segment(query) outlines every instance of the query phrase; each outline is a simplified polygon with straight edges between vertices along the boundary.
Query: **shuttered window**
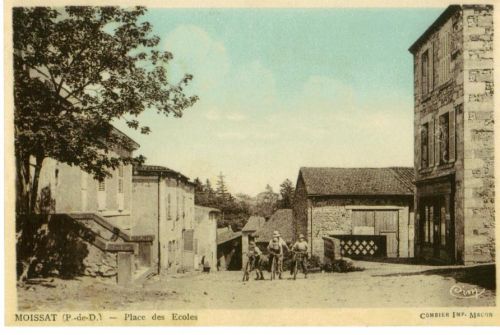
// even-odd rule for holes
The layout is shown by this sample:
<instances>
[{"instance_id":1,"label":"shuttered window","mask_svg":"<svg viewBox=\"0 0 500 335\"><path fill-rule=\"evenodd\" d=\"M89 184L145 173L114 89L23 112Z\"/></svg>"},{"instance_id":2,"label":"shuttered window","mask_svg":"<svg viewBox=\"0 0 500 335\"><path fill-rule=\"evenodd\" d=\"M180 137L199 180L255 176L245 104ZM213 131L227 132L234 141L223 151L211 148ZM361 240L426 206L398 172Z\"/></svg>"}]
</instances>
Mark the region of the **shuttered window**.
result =
<instances>
[{"instance_id":1,"label":"shuttered window","mask_svg":"<svg viewBox=\"0 0 500 335\"><path fill-rule=\"evenodd\" d=\"M422 81L421 86L422 94L425 95L429 93L429 51L427 50L422 54L421 59L421 79Z\"/></svg>"},{"instance_id":2,"label":"shuttered window","mask_svg":"<svg viewBox=\"0 0 500 335\"><path fill-rule=\"evenodd\" d=\"M194 230L190 229L191 230L186 230L183 232L184 248L185 251L194 251Z\"/></svg>"},{"instance_id":3,"label":"shuttered window","mask_svg":"<svg viewBox=\"0 0 500 335\"><path fill-rule=\"evenodd\" d=\"M450 111L449 116L449 162L454 162L456 158L456 118L459 113L460 115L460 111L462 107L462 105L457 105L454 109Z\"/></svg>"},{"instance_id":4,"label":"shuttered window","mask_svg":"<svg viewBox=\"0 0 500 335\"><path fill-rule=\"evenodd\" d=\"M438 63L438 73L439 85L446 83L451 77L451 20L450 23L444 25L439 33L439 40Z\"/></svg>"},{"instance_id":5,"label":"shuttered window","mask_svg":"<svg viewBox=\"0 0 500 335\"><path fill-rule=\"evenodd\" d=\"M421 161L421 165L420 163L421 168L425 168L429 166L429 159L428 161L429 153L429 123L426 123L421 126L420 137L421 147L420 145Z\"/></svg>"}]
</instances>

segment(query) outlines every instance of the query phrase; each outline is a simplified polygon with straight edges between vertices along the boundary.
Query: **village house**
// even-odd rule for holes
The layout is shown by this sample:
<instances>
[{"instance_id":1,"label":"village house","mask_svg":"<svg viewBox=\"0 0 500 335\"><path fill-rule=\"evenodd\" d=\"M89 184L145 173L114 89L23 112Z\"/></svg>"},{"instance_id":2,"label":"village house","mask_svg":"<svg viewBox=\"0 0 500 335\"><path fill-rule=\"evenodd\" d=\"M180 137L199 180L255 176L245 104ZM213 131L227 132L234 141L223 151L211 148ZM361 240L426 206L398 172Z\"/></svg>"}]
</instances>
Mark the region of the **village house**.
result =
<instances>
[{"instance_id":1,"label":"village house","mask_svg":"<svg viewBox=\"0 0 500 335\"><path fill-rule=\"evenodd\" d=\"M244 264L248 250L248 246L250 242L254 241L262 252L267 253L267 247L270 241L272 240L274 231L278 231L285 242L290 246L295 242L295 239L293 223L293 214L292 209L278 209L268 220L259 216L251 216L242 230L242 250L243 264Z\"/></svg>"},{"instance_id":2,"label":"village house","mask_svg":"<svg viewBox=\"0 0 500 335\"><path fill-rule=\"evenodd\" d=\"M495 261L494 174L494 154L493 21L493 5L454 5L448 7L409 49L414 57L414 156L416 188L415 206L416 210L416 256L420 259L451 263L466 264Z\"/></svg>"},{"instance_id":3,"label":"village house","mask_svg":"<svg viewBox=\"0 0 500 335\"><path fill-rule=\"evenodd\" d=\"M151 261L150 257L153 237L146 234L132 234L130 230L132 223L132 165L120 165L116 170L110 171L112 175L100 182L77 166L73 166L48 158L44 160L39 179L39 191L40 207L48 207L50 212L64 217L60 224L72 224L74 232L84 227L92 237L85 240L88 256L84 259L85 274L95 276L116 276L120 283L126 284L141 277L149 272L151 267ZM120 147L111 148L110 155L115 156L130 157L132 153L139 145L117 129L112 130L131 144L132 150Z\"/></svg>"},{"instance_id":4,"label":"village house","mask_svg":"<svg viewBox=\"0 0 500 335\"><path fill-rule=\"evenodd\" d=\"M200 206L195 206L195 226L194 231L195 253L195 261L194 259L195 269L203 269L203 263L209 264L211 271L216 271L217 259L217 218L220 212L218 209Z\"/></svg>"},{"instance_id":5,"label":"village house","mask_svg":"<svg viewBox=\"0 0 500 335\"><path fill-rule=\"evenodd\" d=\"M132 216L134 225L131 229L134 234L152 234L155 238L152 250L152 261L155 265L159 273L166 271L170 273L184 272L194 269L195 257L194 224L195 211L194 207L194 184L185 176L180 173L165 167L149 165L134 166L133 175L133 189L132 193L133 205Z\"/></svg>"},{"instance_id":6,"label":"village house","mask_svg":"<svg viewBox=\"0 0 500 335\"><path fill-rule=\"evenodd\" d=\"M401 258L413 257L414 229L413 198L414 194L413 175L413 168L322 168L304 167L300 169L296 185L293 208L293 235L305 234L313 255L317 255L323 261L325 252L323 237L330 236L340 240L342 256L350 257L378 257Z\"/></svg>"}]
</instances>

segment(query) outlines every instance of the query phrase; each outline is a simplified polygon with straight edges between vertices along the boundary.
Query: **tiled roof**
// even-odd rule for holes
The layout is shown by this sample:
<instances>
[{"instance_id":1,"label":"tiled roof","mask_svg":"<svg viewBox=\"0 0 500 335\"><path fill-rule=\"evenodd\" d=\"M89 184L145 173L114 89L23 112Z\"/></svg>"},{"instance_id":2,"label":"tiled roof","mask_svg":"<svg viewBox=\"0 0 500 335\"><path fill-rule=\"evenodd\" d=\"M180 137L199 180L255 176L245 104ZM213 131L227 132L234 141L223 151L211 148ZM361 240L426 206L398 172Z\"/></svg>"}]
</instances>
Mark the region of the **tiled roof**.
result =
<instances>
[{"instance_id":1,"label":"tiled roof","mask_svg":"<svg viewBox=\"0 0 500 335\"><path fill-rule=\"evenodd\" d=\"M299 170L305 184L307 195L413 195L413 180L414 172L413 168L400 167L394 168L326 168L303 167Z\"/></svg>"},{"instance_id":2,"label":"tiled roof","mask_svg":"<svg viewBox=\"0 0 500 335\"><path fill-rule=\"evenodd\" d=\"M260 228L252 235L256 235L256 242L269 242L272 238L273 232L277 230L280 234L283 239L287 242L293 242L295 238L294 236L293 223L293 214L292 209L279 209L274 213L268 221L263 223Z\"/></svg>"},{"instance_id":3,"label":"tiled roof","mask_svg":"<svg viewBox=\"0 0 500 335\"><path fill-rule=\"evenodd\" d=\"M243 228L242 231L255 231L259 229L265 222L265 218L260 216L250 216L246 224Z\"/></svg>"},{"instance_id":4,"label":"tiled roof","mask_svg":"<svg viewBox=\"0 0 500 335\"><path fill-rule=\"evenodd\" d=\"M189 181L189 178L181 173L171 169L163 166L153 165L134 165L133 170L133 174L136 175L156 175L160 173L172 175L180 178L186 180L184 181Z\"/></svg>"},{"instance_id":5,"label":"tiled roof","mask_svg":"<svg viewBox=\"0 0 500 335\"><path fill-rule=\"evenodd\" d=\"M234 232L231 228L230 226L223 228L218 228L217 231L217 243L218 245L237 238L242 236L240 235L242 235L240 231L238 232Z\"/></svg>"}]
</instances>

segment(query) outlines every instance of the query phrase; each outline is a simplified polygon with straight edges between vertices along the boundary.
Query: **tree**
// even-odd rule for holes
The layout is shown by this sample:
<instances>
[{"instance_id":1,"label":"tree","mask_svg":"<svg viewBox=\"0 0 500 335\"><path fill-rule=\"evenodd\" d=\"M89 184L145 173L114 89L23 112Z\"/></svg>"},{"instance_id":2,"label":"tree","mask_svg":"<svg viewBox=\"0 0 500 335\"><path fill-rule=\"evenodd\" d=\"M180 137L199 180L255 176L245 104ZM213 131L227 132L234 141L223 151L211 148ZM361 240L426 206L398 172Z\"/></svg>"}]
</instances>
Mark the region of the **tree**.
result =
<instances>
[{"instance_id":1,"label":"tree","mask_svg":"<svg viewBox=\"0 0 500 335\"><path fill-rule=\"evenodd\" d=\"M203 192L203 188L204 188L202 183L200 179L199 178L195 178L193 182L194 182L195 186L195 192Z\"/></svg>"},{"instance_id":2,"label":"tree","mask_svg":"<svg viewBox=\"0 0 500 335\"><path fill-rule=\"evenodd\" d=\"M280 193L281 197L280 204L280 208L292 208L294 193L294 187L292 182L288 179L286 179L280 186Z\"/></svg>"},{"instance_id":3,"label":"tree","mask_svg":"<svg viewBox=\"0 0 500 335\"><path fill-rule=\"evenodd\" d=\"M261 216L268 218L277 210L278 205L279 195L273 191L272 187L268 184L265 189L265 191L258 194L257 197L257 202L255 208L255 214Z\"/></svg>"},{"instance_id":4,"label":"tree","mask_svg":"<svg viewBox=\"0 0 500 335\"><path fill-rule=\"evenodd\" d=\"M139 22L140 17L146 12L145 8L122 9L117 7L67 7L58 10L44 7L17 7L13 9L14 59L15 150L17 174L17 213L34 213L37 200L38 180L44 159L49 157L68 164L77 166L101 180L110 175L110 171L120 165L143 161L145 157L111 157L108 152L118 146L130 148L132 144L116 131L110 122L123 118L129 127L147 134L151 129L138 123L137 117L148 108L166 116L181 117L184 110L196 102L197 96L186 96L184 89L193 76L187 74L179 83L173 84L167 80L166 64L173 58L171 53L156 49L161 39L151 35L152 28L149 22Z\"/></svg>"},{"instance_id":5,"label":"tree","mask_svg":"<svg viewBox=\"0 0 500 335\"><path fill-rule=\"evenodd\" d=\"M228 192L224 179L225 176L224 176L221 171L218 177L216 193L221 200L224 201Z\"/></svg>"}]
</instances>

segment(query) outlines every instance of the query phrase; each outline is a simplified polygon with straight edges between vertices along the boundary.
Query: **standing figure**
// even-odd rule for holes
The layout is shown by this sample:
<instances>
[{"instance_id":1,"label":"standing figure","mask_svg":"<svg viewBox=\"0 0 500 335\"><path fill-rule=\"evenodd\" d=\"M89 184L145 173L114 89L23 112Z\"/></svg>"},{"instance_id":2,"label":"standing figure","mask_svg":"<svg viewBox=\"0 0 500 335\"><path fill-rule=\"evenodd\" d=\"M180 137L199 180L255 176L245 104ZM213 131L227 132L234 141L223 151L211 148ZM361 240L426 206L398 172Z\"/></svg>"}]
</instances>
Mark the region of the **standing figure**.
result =
<instances>
[{"instance_id":1,"label":"standing figure","mask_svg":"<svg viewBox=\"0 0 500 335\"><path fill-rule=\"evenodd\" d=\"M300 234L298 239L292 247L293 257L292 267L291 272L295 280L296 273L298 272L299 263L302 268L303 273L304 271L305 278L307 278L307 262L308 244L303 234Z\"/></svg>"}]
</instances>

